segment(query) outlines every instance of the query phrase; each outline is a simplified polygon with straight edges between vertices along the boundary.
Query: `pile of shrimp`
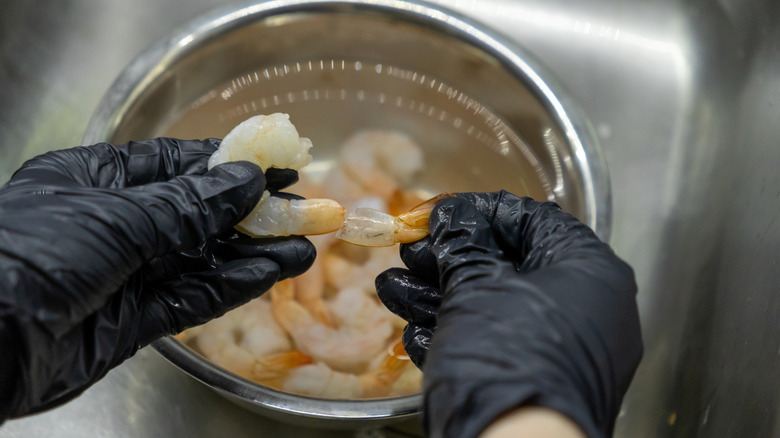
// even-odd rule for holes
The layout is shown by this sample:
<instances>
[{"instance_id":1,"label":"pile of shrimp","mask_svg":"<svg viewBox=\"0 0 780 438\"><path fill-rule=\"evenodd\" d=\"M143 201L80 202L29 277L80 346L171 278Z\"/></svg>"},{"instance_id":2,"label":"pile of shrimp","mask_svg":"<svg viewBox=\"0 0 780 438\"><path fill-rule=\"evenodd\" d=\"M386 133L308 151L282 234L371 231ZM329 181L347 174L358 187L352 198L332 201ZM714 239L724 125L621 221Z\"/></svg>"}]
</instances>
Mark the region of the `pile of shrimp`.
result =
<instances>
[{"instance_id":1,"label":"pile of shrimp","mask_svg":"<svg viewBox=\"0 0 780 438\"><path fill-rule=\"evenodd\" d=\"M308 174L305 167L311 160L307 155L312 143L299 137L285 115L275 114L254 120L251 133L244 129L244 137L285 137L282 148L291 152L278 163L259 163L246 154L230 157L226 153L237 148L233 135L241 125L223 140L222 156L213 156L211 165L247 157L263 167L288 167L300 169L300 181L286 190L302 196L306 200L288 201L265 194L257 208L236 228L253 236L301 234L310 235L318 254L313 266L302 275L278 283L266 294L204 325L186 331L177 338L223 368L242 377L284 392L336 399L393 397L419 393L422 374L411 362L401 346L400 338L405 322L385 308L376 296L374 280L381 271L394 266L403 266L395 243L420 239L427 233L427 216L414 207L421 204L429 195L407 189L424 166L422 151L408 136L393 131L369 130L357 132L343 143L338 158L324 175ZM269 154L251 149L258 158ZM269 208L269 201L281 203Z\"/></svg>"}]
</instances>

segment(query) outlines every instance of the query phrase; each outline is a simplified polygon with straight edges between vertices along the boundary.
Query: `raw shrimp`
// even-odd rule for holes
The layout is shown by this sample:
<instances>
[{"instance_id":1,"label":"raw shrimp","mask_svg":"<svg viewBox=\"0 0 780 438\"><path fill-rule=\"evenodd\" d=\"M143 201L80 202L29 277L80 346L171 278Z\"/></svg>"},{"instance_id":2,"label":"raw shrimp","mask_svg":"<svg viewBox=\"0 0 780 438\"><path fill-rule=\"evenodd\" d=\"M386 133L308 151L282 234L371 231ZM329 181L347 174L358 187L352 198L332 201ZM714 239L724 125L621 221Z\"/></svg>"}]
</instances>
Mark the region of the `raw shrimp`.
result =
<instances>
[{"instance_id":1,"label":"raw shrimp","mask_svg":"<svg viewBox=\"0 0 780 438\"><path fill-rule=\"evenodd\" d=\"M377 195L388 201L400 190L400 186L408 185L416 174L424 168L424 161L422 151L407 135L395 131L367 130L356 133L345 142L340 151L340 160L344 173L350 177L365 189L367 193Z\"/></svg>"},{"instance_id":2,"label":"raw shrimp","mask_svg":"<svg viewBox=\"0 0 780 438\"><path fill-rule=\"evenodd\" d=\"M326 304L323 297L325 286L325 281L323 267L323 257L317 257L311 267L304 273L292 279L294 287L295 295L296 300L319 322L329 327L333 327Z\"/></svg>"},{"instance_id":3,"label":"raw shrimp","mask_svg":"<svg viewBox=\"0 0 780 438\"><path fill-rule=\"evenodd\" d=\"M428 233L428 223L430 214L437 201L445 197L453 195L445 193L437 196L426 201L409 211L398 216L394 216L380 211L368 208L358 208L347 213L342 227L337 230L336 237L340 239L356 245L367 246L389 246L399 243L410 243L424 238Z\"/></svg>"},{"instance_id":4,"label":"raw shrimp","mask_svg":"<svg viewBox=\"0 0 780 438\"><path fill-rule=\"evenodd\" d=\"M330 303L329 308L336 328L326 326L313 317L310 312L294 299L294 287L292 282L286 280L276 284L270 291L272 302L272 312L277 322L290 334L299 350L317 360L324 362L335 370L346 372L360 372L365 369L372 358L383 349L393 332L393 325L382 305L358 289L343 289Z\"/></svg>"},{"instance_id":5,"label":"raw shrimp","mask_svg":"<svg viewBox=\"0 0 780 438\"><path fill-rule=\"evenodd\" d=\"M302 366L291 370L283 386L284 391L314 396L333 398L372 398L389 396L394 387L394 383L404 372L410 362L399 340L387 353L383 353L384 358L381 363L376 369L363 374L357 375L335 371L331 369L323 363Z\"/></svg>"},{"instance_id":6,"label":"raw shrimp","mask_svg":"<svg viewBox=\"0 0 780 438\"><path fill-rule=\"evenodd\" d=\"M266 116L254 116L241 123L226 135L217 151L209 158L208 169L225 162L244 160L252 162L260 166L264 171L270 168L288 168L298 170L311 162L312 158L308 151L313 146L309 139L300 137L286 114L277 113ZM335 231L343 221L344 208L334 200L325 199L289 200L273 197L266 190L258 204L247 217L242 220L237 227L242 232L255 236L276 236L321 234Z\"/></svg>"},{"instance_id":7,"label":"raw shrimp","mask_svg":"<svg viewBox=\"0 0 780 438\"><path fill-rule=\"evenodd\" d=\"M344 209L338 202L328 199L311 199L291 200L270 196L269 192L265 191L259 203L237 226L240 231L253 236L315 235L329 233L336 230L344 223Z\"/></svg>"},{"instance_id":8,"label":"raw shrimp","mask_svg":"<svg viewBox=\"0 0 780 438\"><path fill-rule=\"evenodd\" d=\"M322 268L325 280L329 285L338 290L350 287L356 287L373 294L375 290L374 278L389 267L403 266L398 249L391 247L378 247L369 249L365 248L366 255L357 260L333 251L322 255Z\"/></svg>"},{"instance_id":9,"label":"raw shrimp","mask_svg":"<svg viewBox=\"0 0 780 438\"><path fill-rule=\"evenodd\" d=\"M271 313L271 304L267 299L258 298L215 319L200 327L194 339L194 344L197 349L216 364L234 373L244 377L250 378L255 367L256 358L283 351L290 350L292 346L285 332L275 321Z\"/></svg>"},{"instance_id":10,"label":"raw shrimp","mask_svg":"<svg viewBox=\"0 0 780 438\"><path fill-rule=\"evenodd\" d=\"M208 165L209 169L219 164L235 161L249 161L258 165L265 171L270 168L288 168L298 170L310 163L313 159L308 150L312 147L312 142L307 138L301 138L289 119L289 115L281 113L275 113L267 116L261 115L251 117L238 125L224 137L219 148L209 159Z\"/></svg>"},{"instance_id":11,"label":"raw shrimp","mask_svg":"<svg viewBox=\"0 0 780 438\"><path fill-rule=\"evenodd\" d=\"M292 369L297 367L312 364L314 360L309 356L297 350L292 350L279 353L266 355L257 359L252 370L251 379L264 385L276 388L280 388Z\"/></svg>"},{"instance_id":12,"label":"raw shrimp","mask_svg":"<svg viewBox=\"0 0 780 438\"><path fill-rule=\"evenodd\" d=\"M327 183L324 187L324 197L335 199L349 209L357 207L366 197L374 197L382 200L385 205L381 207L371 206L383 211L393 211L392 206L403 202L404 192L400 187L407 186L424 167L423 155L420 148L407 136L399 132L379 130L365 130L352 135L340 149L339 159L328 172L325 179Z\"/></svg>"},{"instance_id":13,"label":"raw shrimp","mask_svg":"<svg viewBox=\"0 0 780 438\"><path fill-rule=\"evenodd\" d=\"M389 396L403 396L420 392L421 387L422 375L422 371L415 366L406 366L404 370L395 382Z\"/></svg>"}]
</instances>

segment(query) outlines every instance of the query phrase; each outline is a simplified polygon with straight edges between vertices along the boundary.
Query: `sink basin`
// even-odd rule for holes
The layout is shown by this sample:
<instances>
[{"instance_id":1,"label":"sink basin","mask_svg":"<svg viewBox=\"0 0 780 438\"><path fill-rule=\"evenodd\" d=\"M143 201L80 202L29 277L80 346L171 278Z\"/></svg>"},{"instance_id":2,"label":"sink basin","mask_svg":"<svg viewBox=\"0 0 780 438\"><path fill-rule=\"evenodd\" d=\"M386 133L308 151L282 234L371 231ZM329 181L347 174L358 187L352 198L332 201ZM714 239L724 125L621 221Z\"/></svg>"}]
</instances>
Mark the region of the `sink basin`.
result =
<instances>
[{"instance_id":1,"label":"sink basin","mask_svg":"<svg viewBox=\"0 0 780 438\"><path fill-rule=\"evenodd\" d=\"M650 2L606 0L599 2L512 0L439 0L443 4L491 25L519 43L551 69L592 121L610 168L613 204L612 245L636 270L646 351L617 423L616 437L743 437L780 435L779 365L780 277L780 147L776 147L780 132L780 7L768 0L741 3L735 0ZM79 144L92 112L110 83L136 54L172 29L222 2L204 0L157 2L151 0L90 2L79 0L39 10L33 3L10 1L0 20L0 102L0 183L25 159L43 151ZM75 431L104 431L111 436L213 436L218 433L236 436L345 436L312 429L298 429L263 420L197 388L197 384L175 374L154 351L144 350L71 404L37 416L8 422L0 428L0 436L72 436ZM384 437L420 434L414 423L402 431L384 429L372 432Z\"/></svg>"}]
</instances>

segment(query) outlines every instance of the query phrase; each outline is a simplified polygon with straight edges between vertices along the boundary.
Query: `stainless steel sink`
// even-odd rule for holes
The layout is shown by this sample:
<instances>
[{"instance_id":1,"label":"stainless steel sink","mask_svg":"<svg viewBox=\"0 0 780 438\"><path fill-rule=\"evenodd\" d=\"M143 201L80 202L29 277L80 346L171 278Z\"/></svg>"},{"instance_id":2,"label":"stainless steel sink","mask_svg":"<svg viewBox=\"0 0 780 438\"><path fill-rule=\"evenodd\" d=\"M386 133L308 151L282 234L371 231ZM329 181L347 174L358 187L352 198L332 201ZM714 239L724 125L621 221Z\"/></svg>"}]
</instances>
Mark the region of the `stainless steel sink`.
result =
<instances>
[{"instance_id":1,"label":"stainless steel sink","mask_svg":"<svg viewBox=\"0 0 780 438\"><path fill-rule=\"evenodd\" d=\"M607 156L614 190L612 245L637 271L646 354L622 409L616 437L742 437L780 436L780 174L780 3L771 0L669 1L439 0L446 5L491 25L518 41L555 72L593 122ZM124 66L144 48L192 18L224 2L206 0L67 2L41 2L5 1L0 28L0 184L25 159L47 150L77 145L100 98ZM346 436L340 432L313 430L272 422L233 405L178 372L147 348L69 405L29 418L10 421L0 428L0 438L23 436L269 436ZM349 436L406 436L419 434L413 423L391 430L349 432Z\"/></svg>"}]
</instances>

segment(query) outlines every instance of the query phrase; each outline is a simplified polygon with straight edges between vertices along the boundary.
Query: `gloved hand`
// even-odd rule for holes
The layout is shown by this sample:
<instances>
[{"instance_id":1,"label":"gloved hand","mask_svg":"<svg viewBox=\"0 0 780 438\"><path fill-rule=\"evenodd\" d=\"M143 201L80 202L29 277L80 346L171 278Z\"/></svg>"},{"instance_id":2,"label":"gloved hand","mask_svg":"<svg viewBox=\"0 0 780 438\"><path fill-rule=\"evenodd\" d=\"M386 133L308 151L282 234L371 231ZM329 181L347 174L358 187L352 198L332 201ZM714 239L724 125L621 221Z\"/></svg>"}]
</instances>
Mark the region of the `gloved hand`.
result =
<instances>
[{"instance_id":1,"label":"gloved hand","mask_svg":"<svg viewBox=\"0 0 780 438\"><path fill-rule=\"evenodd\" d=\"M261 168L246 162L224 164L206 172L208 157L216 150L219 140L189 141L161 138L118 146L103 144L48 153L28 161L0 191L0 387L0 419L37 412L73 398L143 346L159 338L202 323L256 297L279 280L305 272L314 260L315 248L304 238L250 239L231 230L258 202L267 182L271 191L297 179L295 171L262 174Z\"/></svg>"},{"instance_id":2,"label":"gloved hand","mask_svg":"<svg viewBox=\"0 0 780 438\"><path fill-rule=\"evenodd\" d=\"M643 352L635 297L636 286L632 269L595 236L590 229L552 203L541 203L504 192L488 193L467 193L439 201L430 218L430 234L426 239L402 247L402 258L410 270L395 268L382 273L376 280L379 296L388 307L409 322L402 339L415 364L423 364L425 425L431 437L475 437L500 415L529 404L553 409L573 419L591 438L611 435L620 404Z\"/></svg>"}]
</instances>

